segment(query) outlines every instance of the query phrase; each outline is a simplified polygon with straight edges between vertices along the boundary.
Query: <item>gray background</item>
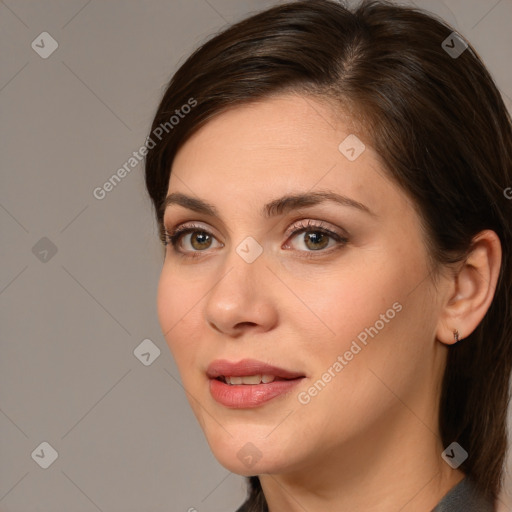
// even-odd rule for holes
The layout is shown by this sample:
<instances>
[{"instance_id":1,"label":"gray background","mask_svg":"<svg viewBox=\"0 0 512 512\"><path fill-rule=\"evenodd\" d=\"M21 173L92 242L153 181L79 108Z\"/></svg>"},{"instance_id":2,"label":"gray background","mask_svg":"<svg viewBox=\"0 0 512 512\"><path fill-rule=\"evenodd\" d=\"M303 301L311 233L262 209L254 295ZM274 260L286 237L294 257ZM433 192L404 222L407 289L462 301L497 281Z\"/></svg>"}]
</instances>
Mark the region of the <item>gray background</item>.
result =
<instances>
[{"instance_id":1,"label":"gray background","mask_svg":"<svg viewBox=\"0 0 512 512\"><path fill-rule=\"evenodd\" d=\"M0 366L0 508L2 512L187 511L193 507L199 512L235 510L245 497L245 481L216 463L190 409L156 317L155 299L162 255L149 201L144 191L142 164L138 164L102 201L92 195L145 141L156 106L171 75L197 45L226 25L278 2L249 0L39 1L7 0L0 2L1 66L0 88L2 180L0 206L3 264L0 279L2 340ZM419 1L415 3L441 15L473 43L493 74L508 106L512 108L512 0L473 0ZM45 60L30 46L46 30L58 43L58 49ZM151 364L145 365L133 353L144 339L152 339ZM48 442L59 456L46 470L39 465L51 452L40 443ZM503 496L502 511L512 510L512 499ZM155 360L156 346L162 352Z\"/></svg>"}]
</instances>

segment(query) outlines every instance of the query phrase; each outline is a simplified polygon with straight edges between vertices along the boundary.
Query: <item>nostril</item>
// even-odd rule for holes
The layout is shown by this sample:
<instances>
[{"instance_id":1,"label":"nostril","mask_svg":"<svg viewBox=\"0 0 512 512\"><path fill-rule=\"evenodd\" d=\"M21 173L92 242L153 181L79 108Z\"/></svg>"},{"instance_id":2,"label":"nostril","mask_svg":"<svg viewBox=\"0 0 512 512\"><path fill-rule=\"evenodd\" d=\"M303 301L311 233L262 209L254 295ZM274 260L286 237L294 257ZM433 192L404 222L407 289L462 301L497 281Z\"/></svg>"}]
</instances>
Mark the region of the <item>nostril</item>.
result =
<instances>
[{"instance_id":1,"label":"nostril","mask_svg":"<svg viewBox=\"0 0 512 512\"><path fill-rule=\"evenodd\" d=\"M241 327L252 326L256 326L257 324L253 322L241 322L237 324L236 324L235 328Z\"/></svg>"}]
</instances>

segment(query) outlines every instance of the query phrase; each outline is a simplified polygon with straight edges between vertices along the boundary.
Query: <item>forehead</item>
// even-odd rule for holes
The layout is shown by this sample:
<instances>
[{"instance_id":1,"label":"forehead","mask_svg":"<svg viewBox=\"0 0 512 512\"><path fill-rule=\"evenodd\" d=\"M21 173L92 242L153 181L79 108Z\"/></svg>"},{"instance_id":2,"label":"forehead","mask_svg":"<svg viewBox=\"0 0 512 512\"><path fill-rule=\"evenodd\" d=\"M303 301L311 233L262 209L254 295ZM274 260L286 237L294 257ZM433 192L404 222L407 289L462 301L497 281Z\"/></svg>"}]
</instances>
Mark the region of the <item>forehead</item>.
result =
<instances>
[{"instance_id":1,"label":"forehead","mask_svg":"<svg viewBox=\"0 0 512 512\"><path fill-rule=\"evenodd\" d=\"M257 149L263 144L272 147L287 147L300 149L307 145L312 132L326 132L335 130L343 127L354 130L352 118L339 107L335 108L332 102L314 97L292 93L286 93L256 100L233 107L216 115L201 128L192 138L200 138L203 143L207 142L209 135L221 134L232 140L244 144L245 149Z\"/></svg>"},{"instance_id":2,"label":"forehead","mask_svg":"<svg viewBox=\"0 0 512 512\"><path fill-rule=\"evenodd\" d=\"M379 160L364 133L351 133L354 125L346 115L335 113L332 105L309 97L287 94L235 107L216 116L197 131L179 150L174 160L167 193L177 192L202 198L212 204L225 204L235 208L250 204L261 210L262 204L285 194L318 190L331 190L361 203L377 204L384 191L394 186L383 171ZM357 152L356 158L347 158L347 145Z\"/></svg>"},{"instance_id":3,"label":"forehead","mask_svg":"<svg viewBox=\"0 0 512 512\"><path fill-rule=\"evenodd\" d=\"M294 94L285 94L264 99L235 107L217 115L197 131L180 149L174 159L172 170L181 173L211 175L214 168L216 177L220 173L228 175L232 178L245 174L243 170L257 170L262 174L269 168L283 170L279 174L280 178L284 178L289 167L297 173L305 167L311 172L312 167L322 167L327 160L332 165L342 161L339 145L352 131L352 124L347 116L335 111L332 106L313 98ZM359 139L365 139L364 134L359 133Z\"/></svg>"}]
</instances>

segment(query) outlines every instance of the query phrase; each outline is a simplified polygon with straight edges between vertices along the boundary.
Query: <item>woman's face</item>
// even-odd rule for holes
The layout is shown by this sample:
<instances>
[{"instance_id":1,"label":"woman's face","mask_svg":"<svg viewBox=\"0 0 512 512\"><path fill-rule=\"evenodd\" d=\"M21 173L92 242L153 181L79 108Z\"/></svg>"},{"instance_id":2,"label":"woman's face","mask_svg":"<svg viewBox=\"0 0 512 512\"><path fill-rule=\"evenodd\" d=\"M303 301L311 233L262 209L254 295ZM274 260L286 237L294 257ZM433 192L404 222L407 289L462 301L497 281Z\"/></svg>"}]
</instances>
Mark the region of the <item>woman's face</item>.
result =
<instances>
[{"instance_id":1,"label":"woman's face","mask_svg":"<svg viewBox=\"0 0 512 512\"><path fill-rule=\"evenodd\" d=\"M356 467L359 454L378 454L387 439L399 438L404 427L418 439L437 431L436 410L439 383L445 359L444 347L434 339L440 316L439 286L433 287L419 218L406 194L387 177L363 133L356 138L348 121L335 118L327 105L305 96L283 95L235 108L211 120L183 145L173 164L168 194L183 194L197 202L169 201L163 220L169 234L177 227L195 227L167 246L158 292L158 313L161 326L178 367L191 406L217 459L229 470L243 475L281 473L317 466L333 456ZM290 196L312 197L298 201L281 199ZM196 207L205 202L212 211Z\"/></svg>"}]
</instances>

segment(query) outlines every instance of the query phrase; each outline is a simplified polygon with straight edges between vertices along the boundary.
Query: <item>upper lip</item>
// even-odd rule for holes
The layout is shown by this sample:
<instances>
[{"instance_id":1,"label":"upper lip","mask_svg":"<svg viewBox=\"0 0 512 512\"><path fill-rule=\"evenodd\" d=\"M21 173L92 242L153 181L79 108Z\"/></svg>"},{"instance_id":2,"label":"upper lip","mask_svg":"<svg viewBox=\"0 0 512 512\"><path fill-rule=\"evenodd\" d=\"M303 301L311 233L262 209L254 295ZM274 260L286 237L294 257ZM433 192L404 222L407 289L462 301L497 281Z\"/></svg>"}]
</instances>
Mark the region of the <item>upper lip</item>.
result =
<instances>
[{"instance_id":1,"label":"upper lip","mask_svg":"<svg viewBox=\"0 0 512 512\"><path fill-rule=\"evenodd\" d=\"M226 360L215 360L209 365L206 372L208 377L212 379L220 377L237 377L257 375L270 375L286 379L293 379L306 376L299 372L292 371L281 368L253 359L244 359L238 362L233 362Z\"/></svg>"}]
</instances>

